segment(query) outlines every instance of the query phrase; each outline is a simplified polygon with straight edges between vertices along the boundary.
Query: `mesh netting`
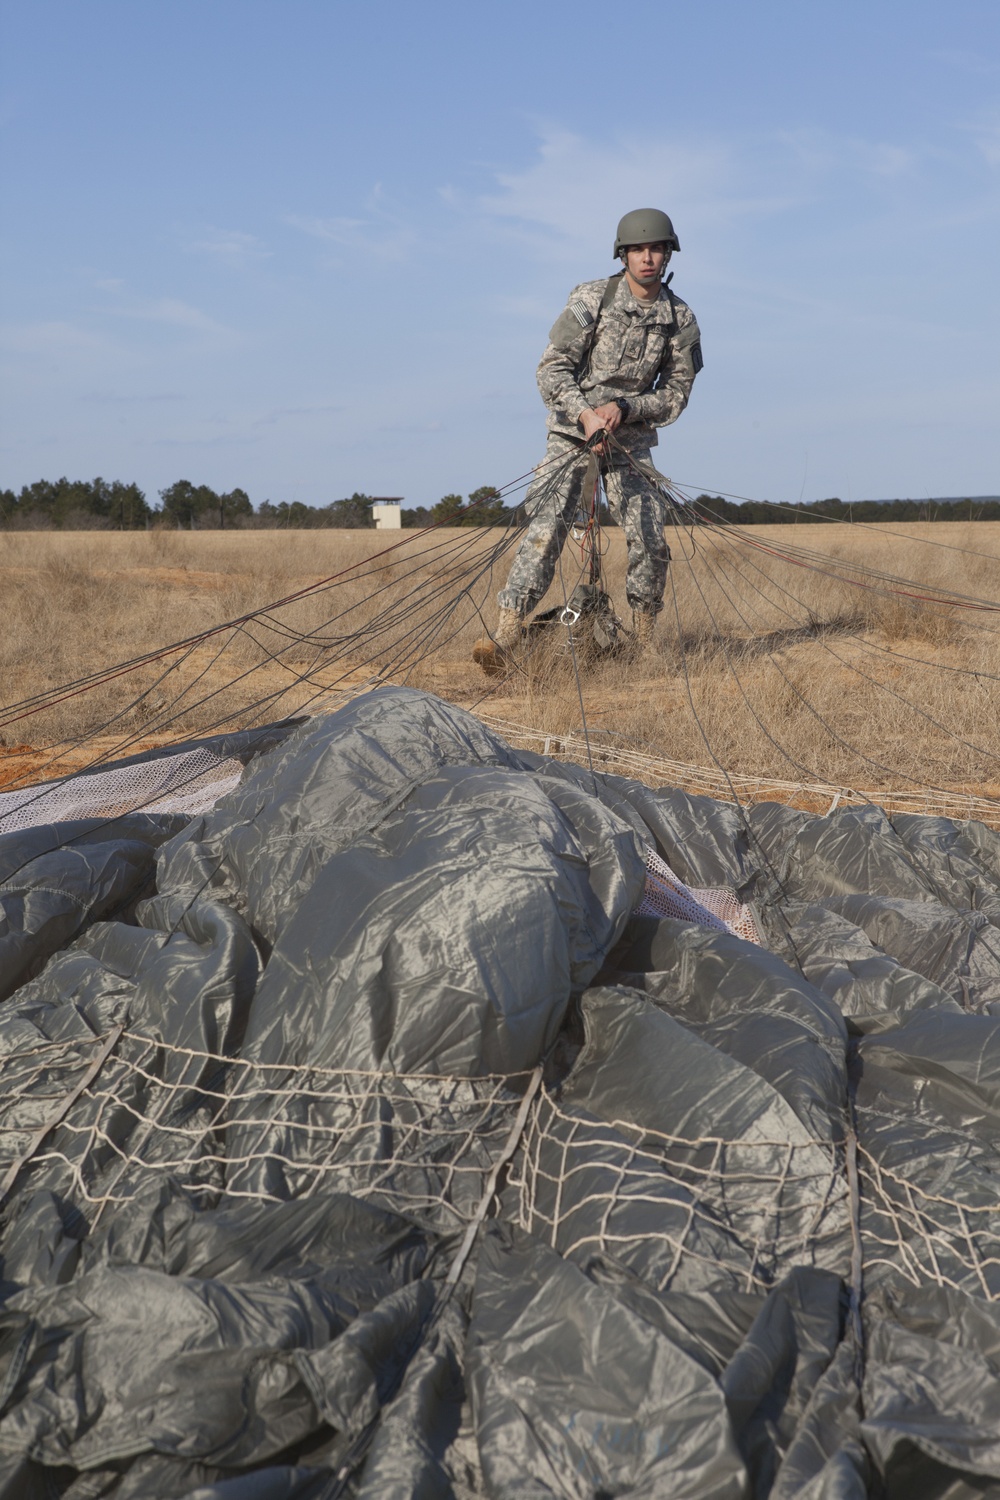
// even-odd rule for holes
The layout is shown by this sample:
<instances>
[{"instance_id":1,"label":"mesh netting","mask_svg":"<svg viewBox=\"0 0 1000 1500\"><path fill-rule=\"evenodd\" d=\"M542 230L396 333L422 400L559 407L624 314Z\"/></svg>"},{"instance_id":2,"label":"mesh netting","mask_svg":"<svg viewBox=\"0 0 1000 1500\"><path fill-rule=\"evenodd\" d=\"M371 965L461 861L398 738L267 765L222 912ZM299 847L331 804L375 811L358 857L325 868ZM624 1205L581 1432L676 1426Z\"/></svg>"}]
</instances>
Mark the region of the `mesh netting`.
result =
<instances>
[{"instance_id":1,"label":"mesh netting","mask_svg":"<svg viewBox=\"0 0 1000 1500\"><path fill-rule=\"evenodd\" d=\"M528 1090L529 1076L462 1078L265 1065L180 1047L119 1027L102 1039L43 1043L5 1058L5 1090L0 1101L0 1157L7 1171L0 1192L41 1186L81 1209L94 1233L118 1206L173 1181L204 1207L238 1199L276 1201L342 1191L453 1233L481 1218L493 1191L494 1166L511 1154L502 1201L504 1215L568 1256L584 1261L605 1253L660 1288L766 1288L796 1265L810 1264L847 1274L853 1233L860 1235L866 1279L890 1273L912 1282L963 1288L992 1300L1000 1297L1000 1230L994 1209L927 1192L859 1148L861 1202L851 1200L844 1141L812 1139L804 1129L779 1140L751 1126L742 1139L668 1134L622 1121L602 1122L544 1086Z\"/></svg>"},{"instance_id":2,"label":"mesh netting","mask_svg":"<svg viewBox=\"0 0 1000 1500\"><path fill-rule=\"evenodd\" d=\"M867 1152L859 1152L859 1175L861 1183L861 1230L865 1249L866 1273L873 1279L886 1272L900 1273L916 1287L928 1282L967 1291L993 1301L1000 1297L1000 1218L997 1213L995 1179L991 1180L977 1203L970 1192L951 1194L928 1191L898 1170L888 1169Z\"/></svg>"},{"instance_id":3,"label":"mesh netting","mask_svg":"<svg viewBox=\"0 0 1000 1500\"><path fill-rule=\"evenodd\" d=\"M27 1162L48 1188L82 1207L93 1225L107 1209L131 1200L153 1176L168 1175L206 1205L224 1199L282 1201L323 1190L349 1193L453 1228L469 1218L482 1194L485 1176L511 1125L525 1077L466 1079L260 1064L179 1047L120 1028L97 1076L90 1077L102 1043L47 1044L6 1059L8 1087L0 1100L0 1156L8 1167ZM39 1107L48 1104L47 1124L39 1136Z\"/></svg>"},{"instance_id":4,"label":"mesh netting","mask_svg":"<svg viewBox=\"0 0 1000 1500\"><path fill-rule=\"evenodd\" d=\"M93 772L0 794L0 834L43 824L84 818L113 817L137 811L184 813L194 815L207 811L226 793L236 787L244 770L241 760L222 757L203 747L105 771Z\"/></svg>"},{"instance_id":5,"label":"mesh netting","mask_svg":"<svg viewBox=\"0 0 1000 1500\"><path fill-rule=\"evenodd\" d=\"M759 945L761 939L750 907L740 903L732 891L725 888L690 888L678 878L662 858L651 849L646 848L647 873L643 900L635 910L636 915L667 917L696 922L714 930L727 931Z\"/></svg>"},{"instance_id":6,"label":"mesh netting","mask_svg":"<svg viewBox=\"0 0 1000 1500\"><path fill-rule=\"evenodd\" d=\"M624 1121L606 1123L560 1104L557 1097L544 1091L529 1120L514 1179L519 1190L518 1222L564 1255L584 1259L598 1253L613 1255L660 1289L704 1286L707 1280L727 1280L743 1291L769 1285L795 1265L810 1264L843 1271L847 1256L851 1220L840 1148L803 1136L795 1141L758 1137L733 1141L711 1136L688 1138L639 1127Z\"/></svg>"}]
</instances>

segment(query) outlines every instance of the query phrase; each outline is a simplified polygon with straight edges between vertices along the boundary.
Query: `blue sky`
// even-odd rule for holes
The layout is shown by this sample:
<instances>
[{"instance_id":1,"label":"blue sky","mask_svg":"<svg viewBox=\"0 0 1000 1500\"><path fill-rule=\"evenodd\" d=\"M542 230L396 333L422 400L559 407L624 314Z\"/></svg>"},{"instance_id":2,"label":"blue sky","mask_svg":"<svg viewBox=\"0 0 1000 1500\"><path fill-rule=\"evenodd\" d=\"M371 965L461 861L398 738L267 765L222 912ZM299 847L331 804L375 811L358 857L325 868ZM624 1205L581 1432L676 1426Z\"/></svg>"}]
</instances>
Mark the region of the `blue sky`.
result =
<instances>
[{"instance_id":1,"label":"blue sky","mask_svg":"<svg viewBox=\"0 0 1000 1500\"><path fill-rule=\"evenodd\" d=\"M713 0L648 7L510 0L499 6L280 0L0 0L0 122L3 126L0 487L60 476L136 479L151 498L179 477L264 498L321 504L358 490L424 503L522 474L542 455L544 416L533 375L548 330L575 282L610 273L615 222L624 211L649 204L669 210L681 238L673 285L700 317L706 362L685 415L661 435L658 466L697 488L784 500L1000 493L1000 4L995 0L826 0Z\"/></svg>"}]
</instances>

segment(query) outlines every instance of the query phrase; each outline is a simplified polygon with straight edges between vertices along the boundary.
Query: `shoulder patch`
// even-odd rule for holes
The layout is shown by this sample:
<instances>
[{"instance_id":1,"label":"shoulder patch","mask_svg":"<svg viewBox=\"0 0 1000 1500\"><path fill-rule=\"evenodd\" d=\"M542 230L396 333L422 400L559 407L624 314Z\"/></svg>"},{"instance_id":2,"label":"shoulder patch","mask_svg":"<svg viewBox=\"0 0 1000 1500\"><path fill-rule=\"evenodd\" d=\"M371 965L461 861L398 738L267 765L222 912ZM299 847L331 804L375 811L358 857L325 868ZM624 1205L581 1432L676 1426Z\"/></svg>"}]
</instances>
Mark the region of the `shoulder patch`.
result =
<instances>
[{"instance_id":1,"label":"shoulder patch","mask_svg":"<svg viewBox=\"0 0 1000 1500\"><path fill-rule=\"evenodd\" d=\"M579 324L581 328L585 328L594 323L595 319L593 315L582 300L574 300L569 303L568 310L573 316Z\"/></svg>"},{"instance_id":2,"label":"shoulder patch","mask_svg":"<svg viewBox=\"0 0 1000 1500\"><path fill-rule=\"evenodd\" d=\"M700 338L691 347L691 357L694 374L698 374L703 368L704 363Z\"/></svg>"},{"instance_id":3,"label":"shoulder patch","mask_svg":"<svg viewBox=\"0 0 1000 1500\"><path fill-rule=\"evenodd\" d=\"M590 326L581 323L574 313L571 306L566 306L549 333L549 343L562 352L578 351L586 341L583 330Z\"/></svg>"}]
</instances>

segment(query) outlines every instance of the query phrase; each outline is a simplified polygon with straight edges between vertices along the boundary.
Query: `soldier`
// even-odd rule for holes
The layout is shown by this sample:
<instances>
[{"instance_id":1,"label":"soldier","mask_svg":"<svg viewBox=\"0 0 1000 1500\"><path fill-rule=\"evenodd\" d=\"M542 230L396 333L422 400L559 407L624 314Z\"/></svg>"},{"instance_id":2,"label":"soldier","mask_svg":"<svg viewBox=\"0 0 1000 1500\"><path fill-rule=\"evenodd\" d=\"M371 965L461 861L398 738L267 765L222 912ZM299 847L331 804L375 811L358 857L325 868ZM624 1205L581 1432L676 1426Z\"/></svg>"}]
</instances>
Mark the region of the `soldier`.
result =
<instances>
[{"instance_id":1,"label":"soldier","mask_svg":"<svg viewBox=\"0 0 1000 1500\"><path fill-rule=\"evenodd\" d=\"M597 432L614 433L615 445L597 444L608 501L626 539L628 558L626 591L639 643L648 645L662 603L669 552L663 533L665 514L662 496L641 470L657 440L655 428L674 422L687 404L692 384L703 363L698 325L689 307L671 292L662 277L673 251L681 249L669 216L658 210L642 209L626 214L619 224L613 251L624 267L617 275L576 286L550 333L536 376L548 412L547 450L524 499L529 526L498 599L501 611L495 632L477 643L472 656L488 671L497 671L521 640L523 619L545 595L581 499L590 456L585 444Z\"/></svg>"}]
</instances>

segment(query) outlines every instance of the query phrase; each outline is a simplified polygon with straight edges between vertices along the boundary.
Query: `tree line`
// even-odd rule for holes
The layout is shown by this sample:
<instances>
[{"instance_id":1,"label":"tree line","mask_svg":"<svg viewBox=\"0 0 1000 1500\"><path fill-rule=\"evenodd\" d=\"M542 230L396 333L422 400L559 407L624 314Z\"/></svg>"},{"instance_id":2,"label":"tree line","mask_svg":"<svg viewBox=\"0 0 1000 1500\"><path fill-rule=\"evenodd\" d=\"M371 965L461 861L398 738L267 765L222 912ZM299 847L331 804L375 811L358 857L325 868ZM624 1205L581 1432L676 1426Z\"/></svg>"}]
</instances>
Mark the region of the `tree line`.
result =
<instances>
[{"instance_id":1,"label":"tree line","mask_svg":"<svg viewBox=\"0 0 1000 1500\"><path fill-rule=\"evenodd\" d=\"M243 488L221 493L183 479L159 492L160 506L152 507L137 484L102 479L71 481L64 477L55 481L40 480L15 492L11 489L0 490L0 527L11 529L145 529L156 526L185 529L258 529L309 528L373 529L375 524L371 508L376 498L359 492L321 507L298 501L264 501L255 509ZM451 493L431 507L420 506L402 509L402 526L416 528L429 525L486 526L509 524L517 512L505 506L497 488L484 485L465 498Z\"/></svg>"},{"instance_id":2,"label":"tree line","mask_svg":"<svg viewBox=\"0 0 1000 1500\"><path fill-rule=\"evenodd\" d=\"M359 492L323 506L265 500L255 508L242 487L224 493L182 479L159 492L159 507L151 506L137 484L98 479L71 481L64 477L55 481L39 480L16 493L11 489L0 490L0 529L146 529L153 526L187 529L374 529L372 506L376 498ZM838 498L784 505L763 501L734 501L702 493L694 504L700 513L724 523L742 525L830 521L876 522L1000 520L1000 498L944 502L907 500L845 502ZM467 495L449 494L433 505L402 508L403 527L448 526L494 526L518 523L522 518L519 507L507 507L497 487L484 485ZM602 524L615 524L602 502Z\"/></svg>"},{"instance_id":3,"label":"tree line","mask_svg":"<svg viewBox=\"0 0 1000 1500\"><path fill-rule=\"evenodd\" d=\"M776 504L765 501L734 502L702 493L694 503L699 511L717 520L731 524L774 524L834 520L848 522L911 522L915 521L1000 520L1000 499L959 499L946 501L901 499L874 501L845 502L837 497L816 501L791 504Z\"/></svg>"}]
</instances>

